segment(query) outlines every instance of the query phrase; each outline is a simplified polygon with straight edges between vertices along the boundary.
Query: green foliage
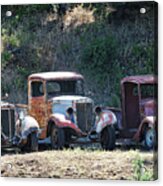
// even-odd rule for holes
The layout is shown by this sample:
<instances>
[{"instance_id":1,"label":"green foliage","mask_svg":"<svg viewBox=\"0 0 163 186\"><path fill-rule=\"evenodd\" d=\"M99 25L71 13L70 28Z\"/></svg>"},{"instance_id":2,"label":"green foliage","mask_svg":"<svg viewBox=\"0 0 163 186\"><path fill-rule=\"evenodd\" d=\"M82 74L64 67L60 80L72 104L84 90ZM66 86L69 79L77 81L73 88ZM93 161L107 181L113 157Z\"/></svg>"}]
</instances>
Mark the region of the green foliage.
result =
<instances>
[{"instance_id":1,"label":"green foliage","mask_svg":"<svg viewBox=\"0 0 163 186\"><path fill-rule=\"evenodd\" d=\"M11 52L7 51L5 51L3 52L1 58L2 56L2 68L6 67L7 63L12 59L12 55Z\"/></svg>"},{"instance_id":2,"label":"green foliage","mask_svg":"<svg viewBox=\"0 0 163 186\"><path fill-rule=\"evenodd\" d=\"M87 45L85 47L82 52L82 64L81 62L82 69L92 76L93 76L99 88L104 88L105 84L105 80L107 79L108 74L112 72L112 69L114 65L114 59L116 55L117 51L117 44L115 39L114 36L110 35L108 35L105 37L101 36L101 37L96 38L91 42Z\"/></svg>"},{"instance_id":3,"label":"green foliage","mask_svg":"<svg viewBox=\"0 0 163 186\"><path fill-rule=\"evenodd\" d=\"M29 69L28 69L24 67L18 66L17 68L19 75L20 73L23 77L27 77L29 74Z\"/></svg>"},{"instance_id":4,"label":"green foliage","mask_svg":"<svg viewBox=\"0 0 163 186\"><path fill-rule=\"evenodd\" d=\"M17 38L15 34L8 35L6 34L1 37L3 37L3 41L6 43L7 43L13 47L18 47L19 45L20 44L18 39Z\"/></svg>"},{"instance_id":5,"label":"green foliage","mask_svg":"<svg viewBox=\"0 0 163 186\"><path fill-rule=\"evenodd\" d=\"M38 5L8 5L2 6L2 75L3 79L2 86L2 90L13 89L13 93L20 88L22 96L26 94L25 90L27 89L26 81L29 74L42 71L64 70L77 71L83 74L86 80L86 88L93 92L93 98L96 104L100 104L112 106L120 106L120 81L123 77L131 75L149 74L155 72L154 55L154 26L153 11L150 11L152 3L147 2L143 4L119 3L93 3L73 4L60 4ZM64 28L64 17L68 9L71 13L71 9L79 5L88 10L94 10L95 21L88 24L82 24L76 27ZM148 10L146 14L140 16L137 12L140 7L144 7ZM8 71L12 71L13 67L15 70L11 81L6 78ZM12 16L6 18L6 11L12 11ZM14 86L8 86L8 82L12 84ZM81 18L80 23L83 23Z\"/></svg>"},{"instance_id":6,"label":"green foliage","mask_svg":"<svg viewBox=\"0 0 163 186\"><path fill-rule=\"evenodd\" d=\"M107 23L102 22L101 24L98 23L93 25L91 30L85 30L86 34L92 30L93 30L94 33L99 34L97 38L94 34L90 40L91 40L87 45L86 42L87 38L84 34L81 38L81 43L84 43L83 46L81 54L81 62L79 66L79 68L85 76L87 76L90 81L92 81L92 83L89 87L93 92L97 92L97 90L99 94L98 97L106 96L108 98L105 100L100 99L96 101L99 105L101 101L103 105L116 106L114 107L120 106L120 98L119 100L120 92L120 81L123 76L123 70L120 65L119 60L117 60L117 58L119 50L119 44L115 34L111 33L113 32L108 32L104 30L104 33L99 33L97 32L101 32L102 27Z\"/></svg>"},{"instance_id":7,"label":"green foliage","mask_svg":"<svg viewBox=\"0 0 163 186\"><path fill-rule=\"evenodd\" d=\"M155 64L154 63L154 46L152 44L148 44L146 47L146 45L144 46L139 44L135 44L134 46L133 44L131 55L134 56L134 62L132 67L136 70L135 73L144 74L149 73L147 74L152 74L154 71Z\"/></svg>"},{"instance_id":8,"label":"green foliage","mask_svg":"<svg viewBox=\"0 0 163 186\"><path fill-rule=\"evenodd\" d=\"M10 93L11 89L10 90L10 85L8 84L3 84L3 79L2 77L1 88L2 86L1 90L1 94L2 96L6 94L6 93Z\"/></svg>"},{"instance_id":9,"label":"green foliage","mask_svg":"<svg viewBox=\"0 0 163 186\"><path fill-rule=\"evenodd\" d=\"M22 81L23 80L19 77L18 77L14 79L14 84L16 88L17 86L17 89L21 89L24 88L24 84L25 86L24 81L26 80Z\"/></svg>"},{"instance_id":10,"label":"green foliage","mask_svg":"<svg viewBox=\"0 0 163 186\"><path fill-rule=\"evenodd\" d=\"M4 68L13 60L14 56L12 52L12 50L20 46L20 42L18 38L17 32L10 33L10 29L8 29L2 28L2 59L1 57L2 61L2 69ZM12 28L12 25L11 26Z\"/></svg>"},{"instance_id":11,"label":"green foliage","mask_svg":"<svg viewBox=\"0 0 163 186\"><path fill-rule=\"evenodd\" d=\"M3 5L3 12L5 12L9 10L14 13L12 14L15 16L17 16L16 19L20 18L24 16L30 16L30 14L41 13L39 12L48 11L52 11L52 7L53 8L51 4L45 4L43 5L39 4L36 4L32 5Z\"/></svg>"},{"instance_id":12,"label":"green foliage","mask_svg":"<svg viewBox=\"0 0 163 186\"><path fill-rule=\"evenodd\" d=\"M120 96L116 94L112 93L110 97L110 100L107 104L106 102L106 106L109 106L107 105L119 108L121 107ZM119 90L119 86L117 89Z\"/></svg>"},{"instance_id":13,"label":"green foliage","mask_svg":"<svg viewBox=\"0 0 163 186\"><path fill-rule=\"evenodd\" d=\"M143 161L139 155L137 155L135 159L133 161L134 177L133 175L134 180L141 181L150 181L154 179L153 177L153 173L151 171L147 170L146 169L144 165Z\"/></svg>"}]
</instances>

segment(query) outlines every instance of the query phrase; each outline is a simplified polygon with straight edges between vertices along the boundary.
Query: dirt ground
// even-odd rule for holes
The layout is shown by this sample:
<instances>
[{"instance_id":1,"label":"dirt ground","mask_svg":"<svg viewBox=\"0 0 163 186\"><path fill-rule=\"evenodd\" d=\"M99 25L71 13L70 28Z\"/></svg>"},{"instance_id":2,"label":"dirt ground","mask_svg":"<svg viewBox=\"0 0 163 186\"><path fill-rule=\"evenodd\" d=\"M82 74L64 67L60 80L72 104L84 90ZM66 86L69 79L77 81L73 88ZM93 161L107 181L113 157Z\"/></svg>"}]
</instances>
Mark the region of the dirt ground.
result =
<instances>
[{"instance_id":1,"label":"dirt ground","mask_svg":"<svg viewBox=\"0 0 163 186\"><path fill-rule=\"evenodd\" d=\"M42 152L21 154L5 155L1 156L1 176L6 177L34 177L41 178L39 177L48 178L65 178L72 179L70 178L83 179L95 179L130 180L134 180L133 160L138 157L142 159L146 170L152 171L154 164L154 157L152 152L141 152L138 150L126 150L128 151L116 150L110 152L99 150L83 150L76 148L77 149L69 150L55 151L47 150Z\"/></svg>"}]
</instances>

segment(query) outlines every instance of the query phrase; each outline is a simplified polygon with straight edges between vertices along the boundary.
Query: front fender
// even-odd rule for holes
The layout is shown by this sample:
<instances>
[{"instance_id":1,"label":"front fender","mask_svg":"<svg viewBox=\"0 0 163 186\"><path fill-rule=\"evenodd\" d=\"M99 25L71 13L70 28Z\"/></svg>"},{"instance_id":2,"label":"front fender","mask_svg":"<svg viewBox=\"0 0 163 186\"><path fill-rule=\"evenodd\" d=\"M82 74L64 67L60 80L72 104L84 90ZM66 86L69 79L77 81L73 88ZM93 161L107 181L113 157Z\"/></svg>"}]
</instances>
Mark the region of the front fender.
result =
<instances>
[{"instance_id":1,"label":"front fender","mask_svg":"<svg viewBox=\"0 0 163 186\"><path fill-rule=\"evenodd\" d=\"M156 122L156 117L154 116L148 116L144 118L140 124L140 125L135 135L134 136L134 140L139 141L140 141L143 131L146 127L155 128Z\"/></svg>"},{"instance_id":2,"label":"front fender","mask_svg":"<svg viewBox=\"0 0 163 186\"><path fill-rule=\"evenodd\" d=\"M103 112L103 113L100 118L99 122L96 124L96 133L100 133L106 126L108 126L116 124L117 120L117 119L114 113L110 111L106 111L108 112Z\"/></svg>"},{"instance_id":3,"label":"front fender","mask_svg":"<svg viewBox=\"0 0 163 186\"><path fill-rule=\"evenodd\" d=\"M65 115L57 113L55 114L53 114L51 115L48 123L52 122L55 123L56 126L60 128L67 128L67 127L72 129L79 134L81 134L82 136L83 133L78 127L77 125L69 120L66 119Z\"/></svg>"},{"instance_id":4,"label":"front fender","mask_svg":"<svg viewBox=\"0 0 163 186\"><path fill-rule=\"evenodd\" d=\"M21 135L21 139L23 140L27 139L28 135L32 133L32 132L36 132L38 135L40 130L39 127L39 125L35 118L34 118L30 116L25 116L23 120L22 120Z\"/></svg>"}]
</instances>

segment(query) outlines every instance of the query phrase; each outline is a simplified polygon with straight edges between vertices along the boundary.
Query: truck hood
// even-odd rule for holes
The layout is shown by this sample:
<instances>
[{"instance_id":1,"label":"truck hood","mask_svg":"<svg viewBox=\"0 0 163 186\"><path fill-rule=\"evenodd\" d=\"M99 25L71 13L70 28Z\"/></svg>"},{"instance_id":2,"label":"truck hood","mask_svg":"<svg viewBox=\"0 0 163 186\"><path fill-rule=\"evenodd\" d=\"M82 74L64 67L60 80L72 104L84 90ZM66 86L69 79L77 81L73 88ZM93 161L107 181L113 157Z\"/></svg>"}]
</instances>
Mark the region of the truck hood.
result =
<instances>
[{"instance_id":1,"label":"truck hood","mask_svg":"<svg viewBox=\"0 0 163 186\"><path fill-rule=\"evenodd\" d=\"M66 112L67 108L72 107L75 112L76 112L76 105L77 103L82 104L82 103L86 104L85 103L89 104L94 105L94 104L93 100L87 97L80 96L76 96L72 95L74 96L60 96L53 98L52 99L52 111L53 115L55 112L55 114L57 113L61 114L66 115Z\"/></svg>"}]
</instances>

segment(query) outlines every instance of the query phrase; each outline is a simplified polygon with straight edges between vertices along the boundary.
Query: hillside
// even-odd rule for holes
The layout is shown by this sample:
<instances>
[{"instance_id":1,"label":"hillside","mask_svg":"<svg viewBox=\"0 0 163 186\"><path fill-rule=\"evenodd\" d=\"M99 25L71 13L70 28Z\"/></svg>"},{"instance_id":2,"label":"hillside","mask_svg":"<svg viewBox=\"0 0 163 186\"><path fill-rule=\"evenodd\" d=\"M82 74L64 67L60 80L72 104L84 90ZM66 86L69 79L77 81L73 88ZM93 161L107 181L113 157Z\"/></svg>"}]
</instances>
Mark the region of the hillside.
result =
<instances>
[{"instance_id":1,"label":"hillside","mask_svg":"<svg viewBox=\"0 0 163 186\"><path fill-rule=\"evenodd\" d=\"M69 4L29 5L2 6L2 40L1 81L2 97L6 92L9 93L9 101L27 103L27 79L28 75L35 72L48 71L56 71L61 70L76 71L82 73L86 80L86 92L91 91L96 104L100 104L114 106L120 106L120 79L125 76L129 75L146 74L154 73L156 65L156 57L154 60L154 54L156 54L155 31L155 17L156 12L153 11L154 2L139 2L139 4L135 3L103 3ZM146 8L146 13L141 15L140 11L141 6ZM12 16L6 16L6 11L12 11Z\"/></svg>"}]
</instances>

